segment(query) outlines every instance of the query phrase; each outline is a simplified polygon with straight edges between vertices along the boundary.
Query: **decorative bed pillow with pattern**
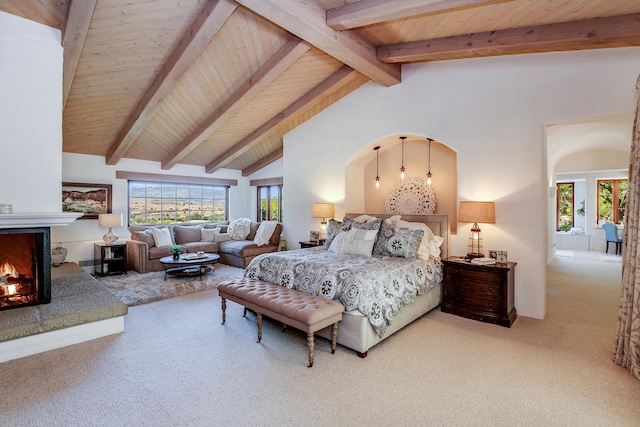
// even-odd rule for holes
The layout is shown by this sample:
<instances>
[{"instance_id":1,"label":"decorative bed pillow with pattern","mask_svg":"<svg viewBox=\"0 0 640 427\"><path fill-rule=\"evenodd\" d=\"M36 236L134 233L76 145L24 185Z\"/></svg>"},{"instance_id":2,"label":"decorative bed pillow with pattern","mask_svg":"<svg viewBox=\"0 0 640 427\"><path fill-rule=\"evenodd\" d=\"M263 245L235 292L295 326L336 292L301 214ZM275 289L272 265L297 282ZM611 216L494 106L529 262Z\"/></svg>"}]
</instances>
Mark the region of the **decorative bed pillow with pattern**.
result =
<instances>
[{"instance_id":1,"label":"decorative bed pillow with pattern","mask_svg":"<svg viewBox=\"0 0 640 427\"><path fill-rule=\"evenodd\" d=\"M409 222L402 220L397 220L394 225L397 227L407 228L411 230L417 230L415 229L423 230L424 234L418 252L418 256L426 260L431 256L434 258L440 257L441 253L440 248L444 240L443 237L434 235L430 228L426 224L417 222Z\"/></svg>"},{"instance_id":2,"label":"decorative bed pillow with pattern","mask_svg":"<svg viewBox=\"0 0 640 427\"><path fill-rule=\"evenodd\" d=\"M325 241L325 246L330 246L334 238L341 232L350 230L354 222L352 218L345 217L342 222L337 221L333 219L329 220L327 228L327 237Z\"/></svg>"},{"instance_id":3,"label":"decorative bed pillow with pattern","mask_svg":"<svg viewBox=\"0 0 640 427\"><path fill-rule=\"evenodd\" d=\"M376 238L378 233L378 229L361 229L354 226L349 231L341 232L334 238L328 250L335 253L340 254L361 255L371 257Z\"/></svg>"},{"instance_id":4,"label":"decorative bed pillow with pattern","mask_svg":"<svg viewBox=\"0 0 640 427\"><path fill-rule=\"evenodd\" d=\"M379 233L373 249L373 256L385 256L411 258L417 258L418 252L424 234L424 230L411 230L407 228L399 227L395 227L386 221L382 221Z\"/></svg>"}]
</instances>

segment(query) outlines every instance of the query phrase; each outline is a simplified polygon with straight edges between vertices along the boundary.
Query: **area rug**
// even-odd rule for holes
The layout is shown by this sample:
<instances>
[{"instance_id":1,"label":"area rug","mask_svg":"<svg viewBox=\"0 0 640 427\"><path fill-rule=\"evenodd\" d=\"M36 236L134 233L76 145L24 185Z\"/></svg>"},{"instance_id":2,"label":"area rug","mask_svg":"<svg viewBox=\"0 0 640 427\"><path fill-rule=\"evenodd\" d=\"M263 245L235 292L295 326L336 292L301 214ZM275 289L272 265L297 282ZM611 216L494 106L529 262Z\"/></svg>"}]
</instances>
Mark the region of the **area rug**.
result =
<instances>
[{"instance_id":1,"label":"area rug","mask_svg":"<svg viewBox=\"0 0 640 427\"><path fill-rule=\"evenodd\" d=\"M224 281L243 277L244 269L222 264L215 264L215 272L210 269L201 277L183 277L169 276L165 279L164 271L141 274L131 270L125 275L100 277L96 278L123 302L129 306L139 305L159 300L210 289L215 289L218 284Z\"/></svg>"}]
</instances>

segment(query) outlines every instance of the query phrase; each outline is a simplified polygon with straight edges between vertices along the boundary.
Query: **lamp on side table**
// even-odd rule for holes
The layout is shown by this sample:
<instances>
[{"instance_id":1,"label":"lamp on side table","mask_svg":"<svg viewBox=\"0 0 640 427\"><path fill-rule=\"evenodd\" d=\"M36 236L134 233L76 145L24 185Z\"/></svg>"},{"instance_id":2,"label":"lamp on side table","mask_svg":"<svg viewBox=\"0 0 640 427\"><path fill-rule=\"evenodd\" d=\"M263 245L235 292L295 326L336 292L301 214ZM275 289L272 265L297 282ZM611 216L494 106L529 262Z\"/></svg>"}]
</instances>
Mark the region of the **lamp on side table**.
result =
<instances>
[{"instance_id":1,"label":"lamp on side table","mask_svg":"<svg viewBox=\"0 0 640 427\"><path fill-rule=\"evenodd\" d=\"M112 245L119 237L112 231L112 227L119 227L123 225L123 218L122 214L116 214L113 213L109 214L98 214L98 225L101 227L109 227L108 232L102 237L106 245Z\"/></svg>"}]
</instances>

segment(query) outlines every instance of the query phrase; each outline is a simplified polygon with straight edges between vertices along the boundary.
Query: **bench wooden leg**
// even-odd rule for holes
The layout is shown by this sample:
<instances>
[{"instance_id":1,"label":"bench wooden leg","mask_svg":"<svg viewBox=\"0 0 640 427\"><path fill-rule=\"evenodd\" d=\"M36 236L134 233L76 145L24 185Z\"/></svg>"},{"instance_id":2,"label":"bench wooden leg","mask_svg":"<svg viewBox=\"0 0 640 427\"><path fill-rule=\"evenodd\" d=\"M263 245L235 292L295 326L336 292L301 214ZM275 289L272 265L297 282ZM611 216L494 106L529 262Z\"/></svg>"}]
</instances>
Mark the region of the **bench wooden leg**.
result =
<instances>
[{"instance_id":1,"label":"bench wooden leg","mask_svg":"<svg viewBox=\"0 0 640 427\"><path fill-rule=\"evenodd\" d=\"M222 325L224 325L226 320L226 300L225 298L221 298L222 314Z\"/></svg>"},{"instance_id":2,"label":"bench wooden leg","mask_svg":"<svg viewBox=\"0 0 640 427\"><path fill-rule=\"evenodd\" d=\"M258 338L257 342L259 343L261 342L262 334L262 314L257 312L257 322L258 334Z\"/></svg>"},{"instance_id":3,"label":"bench wooden leg","mask_svg":"<svg viewBox=\"0 0 640 427\"><path fill-rule=\"evenodd\" d=\"M244 306L243 317L246 317L247 313L247 308L245 307Z\"/></svg>"},{"instance_id":4,"label":"bench wooden leg","mask_svg":"<svg viewBox=\"0 0 640 427\"><path fill-rule=\"evenodd\" d=\"M307 340L309 355L309 363L308 367L312 367L314 362L314 348L315 344L314 337L314 333L308 333L307 336Z\"/></svg>"},{"instance_id":5,"label":"bench wooden leg","mask_svg":"<svg viewBox=\"0 0 640 427\"><path fill-rule=\"evenodd\" d=\"M331 348L332 354L334 354L336 349L337 340L338 330L338 322L337 322L333 324L332 331L332 337Z\"/></svg>"}]
</instances>

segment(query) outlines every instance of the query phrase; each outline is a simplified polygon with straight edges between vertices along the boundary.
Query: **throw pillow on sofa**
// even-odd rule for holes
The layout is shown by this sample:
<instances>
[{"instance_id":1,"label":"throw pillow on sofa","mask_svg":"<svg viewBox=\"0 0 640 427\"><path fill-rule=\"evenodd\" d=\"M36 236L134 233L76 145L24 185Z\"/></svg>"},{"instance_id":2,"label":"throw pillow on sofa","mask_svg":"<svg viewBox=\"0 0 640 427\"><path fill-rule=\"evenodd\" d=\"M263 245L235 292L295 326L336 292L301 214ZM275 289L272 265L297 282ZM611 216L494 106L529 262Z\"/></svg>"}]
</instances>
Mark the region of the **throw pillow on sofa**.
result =
<instances>
[{"instance_id":1,"label":"throw pillow on sofa","mask_svg":"<svg viewBox=\"0 0 640 427\"><path fill-rule=\"evenodd\" d=\"M132 240L137 240L146 243L150 248L155 246L155 240L151 229L146 230L142 231L135 231L130 229L131 236Z\"/></svg>"},{"instance_id":2,"label":"throw pillow on sofa","mask_svg":"<svg viewBox=\"0 0 640 427\"><path fill-rule=\"evenodd\" d=\"M155 243L155 246L169 246L173 244L173 242L170 234L170 230L166 227L162 228L153 227L151 228Z\"/></svg>"},{"instance_id":3,"label":"throw pillow on sofa","mask_svg":"<svg viewBox=\"0 0 640 427\"><path fill-rule=\"evenodd\" d=\"M220 232L220 228L218 227L216 228L204 228L200 229L201 237L200 235L200 240L204 242L215 242L216 240L216 235Z\"/></svg>"},{"instance_id":4,"label":"throw pillow on sofa","mask_svg":"<svg viewBox=\"0 0 640 427\"><path fill-rule=\"evenodd\" d=\"M202 225L189 226L179 225L174 225L173 229L175 234L176 243L181 244L201 241L201 233Z\"/></svg>"}]
</instances>

